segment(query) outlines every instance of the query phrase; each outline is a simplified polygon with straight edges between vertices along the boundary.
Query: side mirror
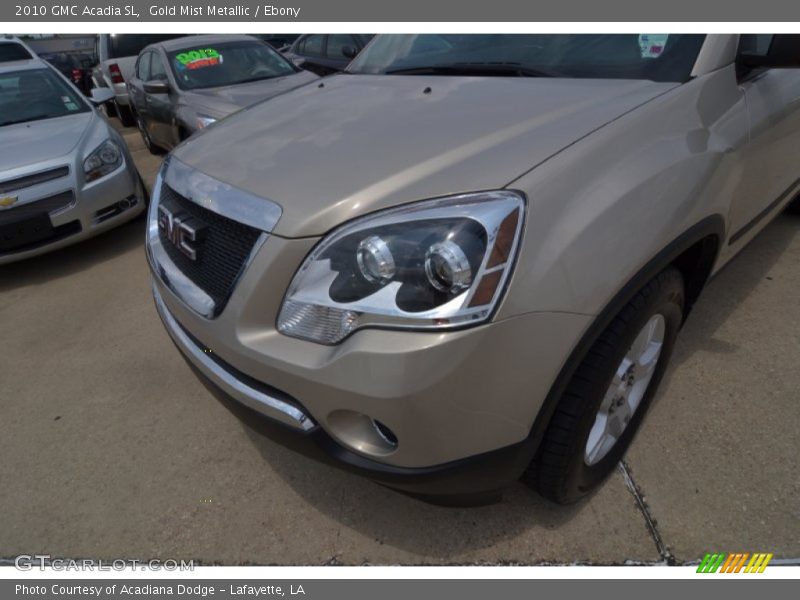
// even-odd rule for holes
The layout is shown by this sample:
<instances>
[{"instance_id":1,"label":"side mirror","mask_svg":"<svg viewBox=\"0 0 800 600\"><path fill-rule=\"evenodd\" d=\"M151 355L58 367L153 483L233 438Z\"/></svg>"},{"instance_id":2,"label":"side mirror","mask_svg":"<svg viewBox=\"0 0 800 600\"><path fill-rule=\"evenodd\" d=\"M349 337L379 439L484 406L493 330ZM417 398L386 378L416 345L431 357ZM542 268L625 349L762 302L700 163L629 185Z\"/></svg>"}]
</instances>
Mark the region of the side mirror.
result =
<instances>
[{"instance_id":1,"label":"side mirror","mask_svg":"<svg viewBox=\"0 0 800 600\"><path fill-rule=\"evenodd\" d=\"M166 81L160 80L151 80L144 83L144 92L151 94L168 94L170 89L169 85Z\"/></svg>"},{"instance_id":2,"label":"side mirror","mask_svg":"<svg viewBox=\"0 0 800 600\"><path fill-rule=\"evenodd\" d=\"M743 53L740 57L739 62L744 66L750 68L800 68L800 35L796 34L775 34L768 52L766 55L759 55Z\"/></svg>"},{"instance_id":3,"label":"side mirror","mask_svg":"<svg viewBox=\"0 0 800 600\"><path fill-rule=\"evenodd\" d=\"M355 58L358 53L356 49L354 47L350 46L344 46L342 49L342 53L346 58L351 59Z\"/></svg>"},{"instance_id":4,"label":"side mirror","mask_svg":"<svg viewBox=\"0 0 800 600\"><path fill-rule=\"evenodd\" d=\"M114 99L115 95L113 91L109 88L92 88L90 94L90 100L96 105L101 105L106 103Z\"/></svg>"}]
</instances>

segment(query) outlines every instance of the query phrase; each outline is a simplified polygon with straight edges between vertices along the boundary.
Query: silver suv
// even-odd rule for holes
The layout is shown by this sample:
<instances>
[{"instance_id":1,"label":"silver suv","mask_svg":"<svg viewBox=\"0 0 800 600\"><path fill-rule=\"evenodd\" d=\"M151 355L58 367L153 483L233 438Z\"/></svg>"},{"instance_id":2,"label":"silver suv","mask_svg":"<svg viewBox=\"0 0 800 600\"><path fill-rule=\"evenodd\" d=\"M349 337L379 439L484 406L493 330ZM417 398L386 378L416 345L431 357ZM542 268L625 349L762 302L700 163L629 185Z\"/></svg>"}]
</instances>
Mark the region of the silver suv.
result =
<instances>
[{"instance_id":1,"label":"silver suv","mask_svg":"<svg viewBox=\"0 0 800 600\"><path fill-rule=\"evenodd\" d=\"M173 152L160 171L150 209L147 245L157 309L177 347L229 405L287 441L398 489L443 501L471 494L474 501L491 498L505 485L521 477L556 502L573 502L591 491L614 469L639 427L667 365L680 328L707 281L789 203L800 188L800 37L787 35L389 35L377 37L344 73L274 98L208 128Z\"/></svg>"}]
</instances>

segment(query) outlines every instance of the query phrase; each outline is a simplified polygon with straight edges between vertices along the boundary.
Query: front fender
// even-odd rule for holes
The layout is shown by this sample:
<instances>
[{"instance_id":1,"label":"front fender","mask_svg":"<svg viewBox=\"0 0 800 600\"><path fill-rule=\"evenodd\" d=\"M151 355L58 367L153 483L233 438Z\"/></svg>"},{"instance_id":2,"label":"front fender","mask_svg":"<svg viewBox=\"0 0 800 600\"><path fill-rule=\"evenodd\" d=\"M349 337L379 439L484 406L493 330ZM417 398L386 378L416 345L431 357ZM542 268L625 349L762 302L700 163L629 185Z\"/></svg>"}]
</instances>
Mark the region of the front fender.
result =
<instances>
[{"instance_id":1,"label":"front fender","mask_svg":"<svg viewBox=\"0 0 800 600\"><path fill-rule=\"evenodd\" d=\"M569 312L599 316L623 288L651 270L676 252L681 244L697 242L689 238L702 231L725 238L726 223L732 191L738 184L743 167L739 151L747 140L748 130L746 109L732 67L689 82L632 111L577 142L508 186L523 191L528 197L528 213L517 266L497 318L502 319L530 312Z\"/></svg>"}]
</instances>

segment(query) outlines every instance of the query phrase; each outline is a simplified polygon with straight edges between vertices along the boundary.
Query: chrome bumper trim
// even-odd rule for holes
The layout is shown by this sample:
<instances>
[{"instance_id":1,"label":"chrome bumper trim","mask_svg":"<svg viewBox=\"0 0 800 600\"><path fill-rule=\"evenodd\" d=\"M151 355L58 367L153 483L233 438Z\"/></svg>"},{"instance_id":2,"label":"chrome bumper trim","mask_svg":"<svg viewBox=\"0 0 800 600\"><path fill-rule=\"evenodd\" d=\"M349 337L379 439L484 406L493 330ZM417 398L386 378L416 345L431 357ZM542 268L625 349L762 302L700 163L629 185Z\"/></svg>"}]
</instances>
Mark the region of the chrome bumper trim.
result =
<instances>
[{"instance_id":1,"label":"chrome bumper trim","mask_svg":"<svg viewBox=\"0 0 800 600\"><path fill-rule=\"evenodd\" d=\"M154 281L153 294L156 308L170 336L185 356L212 382L230 396L260 413L296 429L307 431L316 426L313 420L301 410L295 406L252 387L238 379L212 359L186 334L167 308Z\"/></svg>"}]
</instances>

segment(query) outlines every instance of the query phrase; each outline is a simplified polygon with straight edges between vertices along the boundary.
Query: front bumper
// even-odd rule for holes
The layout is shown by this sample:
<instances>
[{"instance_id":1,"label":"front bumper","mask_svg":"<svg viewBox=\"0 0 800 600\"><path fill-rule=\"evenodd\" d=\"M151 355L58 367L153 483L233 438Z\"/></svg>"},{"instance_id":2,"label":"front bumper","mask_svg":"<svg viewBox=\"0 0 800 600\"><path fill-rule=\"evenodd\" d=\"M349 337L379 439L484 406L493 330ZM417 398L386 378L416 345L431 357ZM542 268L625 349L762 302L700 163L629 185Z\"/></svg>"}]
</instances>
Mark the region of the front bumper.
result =
<instances>
[{"instance_id":1,"label":"front bumper","mask_svg":"<svg viewBox=\"0 0 800 600\"><path fill-rule=\"evenodd\" d=\"M189 308L156 275L155 288L165 310L195 341L196 345L252 382L266 384L299 402L306 416L335 439L372 460L399 467L416 468L436 466L519 443L526 438L552 384L587 323L587 317L562 313L535 313L469 329L437 333L367 329L356 332L337 346L324 346L288 337L275 330L275 319L289 279L304 253L299 251L291 268L276 265L289 258L277 248L284 244L292 248L304 242L281 240L272 236L264 244L242 278L223 312L215 318L202 317ZM371 448L352 443L335 421L336 411L349 411L371 417L391 429L399 442L392 453L373 452ZM272 411L260 411L298 429L302 428ZM259 405L234 393L241 402L258 409ZM208 376L215 377L204 364L195 365Z\"/></svg>"},{"instance_id":2,"label":"front bumper","mask_svg":"<svg viewBox=\"0 0 800 600\"><path fill-rule=\"evenodd\" d=\"M21 242L0 251L0 264L13 262L38 255L76 243L118 226L144 212L146 201L146 191L143 187L135 169L126 153L122 165L115 171L97 181L85 184L81 181L75 165L69 165L71 172L66 176L13 193L20 196L20 202L12 210L24 205L29 212L34 210L36 203L61 194L72 193L72 199L69 205L49 213L49 219L53 229L53 235L30 244Z\"/></svg>"},{"instance_id":3,"label":"front bumper","mask_svg":"<svg viewBox=\"0 0 800 600\"><path fill-rule=\"evenodd\" d=\"M168 311L155 284L152 290L157 311L172 340L190 366L213 395L240 419L254 430L287 447L317 461L364 476L379 483L426 500L442 504L472 505L490 503L497 499L499 490L518 478L530 461L534 450L526 441L490 452L441 465L418 468L397 467L372 460L342 446L321 428L294 399L270 387L255 381L216 358L181 326Z\"/></svg>"},{"instance_id":4,"label":"front bumper","mask_svg":"<svg viewBox=\"0 0 800 600\"><path fill-rule=\"evenodd\" d=\"M531 427L563 362L588 322L583 316L551 313L532 314L472 329L438 334L402 331L362 330L334 348L289 338L274 330L274 320L285 284L276 265L269 269L256 256L221 316L211 320L197 315L156 277L153 282L155 302L168 333L189 362L226 403L248 408L237 412L264 432L283 443L323 461L357 471L381 483L415 494L442 496L492 492L518 479L536 450L530 443ZM399 442L395 452L383 456L345 443L329 417L338 410L358 411L382 422L395 433ZM258 255L269 256L274 244L290 242L270 237ZM260 294L263 285L269 285L273 292L265 297ZM252 310L258 311L257 326L252 323ZM286 268L285 278L290 278L294 267Z\"/></svg>"},{"instance_id":5,"label":"front bumper","mask_svg":"<svg viewBox=\"0 0 800 600\"><path fill-rule=\"evenodd\" d=\"M569 313L529 313L466 329L432 332L363 328L333 347L287 337L275 329L285 291L299 266L318 240L312 238L286 239L270 233L280 214L280 208L266 200L245 195L184 166L168 164L157 178L148 218L147 255L151 265L156 306L171 336L193 367L226 396L304 438L314 437L338 463L357 464L373 478L382 479L386 472L413 477L421 473L438 482L449 481L451 469L480 472L464 465L487 462L486 457L502 457L501 464L490 460L492 476L481 479L475 491L487 491L516 478L528 461L509 456L524 447L521 457L530 460L532 453L528 441L536 418L565 361L591 321L589 316ZM233 215L260 233L224 303L204 293L170 257L179 258L158 226L162 187L177 190L185 202L193 202L218 215ZM175 194L170 190L164 199L166 213L175 210Z\"/></svg>"}]
</instances>

